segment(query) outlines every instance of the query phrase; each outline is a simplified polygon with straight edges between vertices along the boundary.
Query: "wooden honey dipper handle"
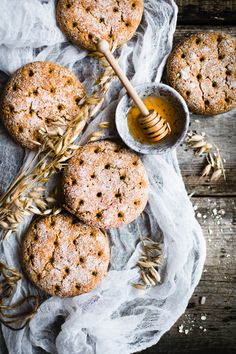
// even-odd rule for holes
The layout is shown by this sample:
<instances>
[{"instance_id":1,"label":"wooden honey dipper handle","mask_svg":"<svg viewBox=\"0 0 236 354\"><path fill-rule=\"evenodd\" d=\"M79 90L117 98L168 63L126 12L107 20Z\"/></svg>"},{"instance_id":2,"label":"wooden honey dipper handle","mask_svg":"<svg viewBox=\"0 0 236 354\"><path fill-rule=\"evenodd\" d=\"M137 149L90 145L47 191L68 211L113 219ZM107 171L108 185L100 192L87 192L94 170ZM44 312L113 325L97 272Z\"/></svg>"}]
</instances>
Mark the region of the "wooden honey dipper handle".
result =
<instances>
[{"instance_id":1,"label":"wooden honey dipper handle","mask_svg":"<svg viewBox=\"0 0 236 354\"><path fill-rule=\"evenodd\" d=\"M118 64L118 63L111 52L109 47L109 43L105 40L100 40L97 45L97 47L98 51L102 53L105 57L126 89L126 90L129 95L133 100L143 116L147 116L151 113L149 111L141 99L138 95L136 91Z\"/></svg>"}]
</instances>

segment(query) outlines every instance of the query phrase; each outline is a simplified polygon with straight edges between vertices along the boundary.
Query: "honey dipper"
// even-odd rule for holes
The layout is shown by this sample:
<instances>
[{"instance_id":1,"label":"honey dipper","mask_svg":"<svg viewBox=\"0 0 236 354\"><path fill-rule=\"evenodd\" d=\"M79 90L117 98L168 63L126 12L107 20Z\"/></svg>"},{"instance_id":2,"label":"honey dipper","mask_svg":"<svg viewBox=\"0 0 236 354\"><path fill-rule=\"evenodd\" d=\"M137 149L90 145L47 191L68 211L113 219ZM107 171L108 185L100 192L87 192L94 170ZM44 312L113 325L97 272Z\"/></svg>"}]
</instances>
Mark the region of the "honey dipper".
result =
<instances>
[{"instance_id":1,"label":"honey dipper","mask_svg":"<svg viewBox=\"0 0 236 354\"><path fill-rule=\"evenodd\" d=\"M105 40L100 40L97 45L98 51L102 53L105 57L119 78L125 88L127 92L141 112L141 114L138 118L139 125L147 139L151 142L156 142L164 138L168 134L170 133L170 127L166 120L161 117L155 110L149 111L126 76L119 66L118 63L111 52L109 48L109 43Z\"/></svg>"}]
</instances>

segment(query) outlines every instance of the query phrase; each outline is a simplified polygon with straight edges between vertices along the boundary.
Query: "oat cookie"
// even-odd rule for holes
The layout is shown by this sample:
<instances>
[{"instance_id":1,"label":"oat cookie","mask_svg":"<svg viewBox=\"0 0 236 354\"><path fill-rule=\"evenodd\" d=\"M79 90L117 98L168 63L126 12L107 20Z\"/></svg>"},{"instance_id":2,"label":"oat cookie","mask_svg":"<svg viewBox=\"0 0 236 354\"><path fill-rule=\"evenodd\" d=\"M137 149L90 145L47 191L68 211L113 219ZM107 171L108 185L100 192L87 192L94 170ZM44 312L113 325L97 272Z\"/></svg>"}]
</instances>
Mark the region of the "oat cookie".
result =
<instances>
[{"instance_id":1,"label":"oat cookie","mask_svg":"<svg viewBox=\"0 0 236 354\"><path fill-rule=\"evenodd\" d=\"M127 224L134 220L143 210L147 202L148 196L148 178L144 167L139 157L134 153L127 149L109 141L103 141L90 143L78 149L76 154L70 161L64 173L64 186L65 202L69 210L83 221L91 225L104 228L117 227Z\"/></svg>"},{"instance_id":2,"label":"oat cookie","mask_svg":"<svg viewBox=\"0 0 236 354\"><path fill-rule=\"evenodd\" d=\"M221 32L206 32L193 35L187 38L175 48L168 59L167 68L167 77L169 84L179 92L186 101L191 112L201 114L209 115L218 114L233 109L236 105L236 39L228 34Z\"/></svg>"},{"instance_id":3,"label":"oat cookie","mask_svg":"<svg viewBox=\"0 0 236 354\"><path fill-rule=\"evenodd\" d=\"M58 214L58 215L45 217L33 223L30 227L23 241L22 248L22 256L24 269L30 280L41 289L51 295L55 295L63 297L79 295L94 289L106 274L109 262L109 244L107 236L100 230L84 224L74 217L68 214Z\"/></svg>"},{"instance_id":4,"label":"oat cookie","mask_svg":"<svg viewBox=\"0 0 236 354\"><path fill-rule=\"evenodd\" d=\"M71 41L77 45L90 50L96 50L96 47L95 43L97 39L104 39L111 43L117 40L117 45L119 46L128 41L134 34L141 20L143 12L143 0L69 0L59 0L57 4L57 22L61 29Z\"/></svg>"},{"instance_id":5,"label":"oat cookie","mask_svg":"<svg viewBox=\"0 0 236 354\"><path fill-rule=\"evenodd\" d=\"M34 62L24 66L16 71L9 81L4 92L1 106L2 116L6 127L14 139L22 145L30 149L34 149L37 145L32 141L40 141L39 129L44 127L45 125L50 128L54 128L60 126L63 130L71 120L76 117L79 111L78 103L85 93L83 87L74 74L64 67L50 62Z\"/></svg>"}]
</instances>

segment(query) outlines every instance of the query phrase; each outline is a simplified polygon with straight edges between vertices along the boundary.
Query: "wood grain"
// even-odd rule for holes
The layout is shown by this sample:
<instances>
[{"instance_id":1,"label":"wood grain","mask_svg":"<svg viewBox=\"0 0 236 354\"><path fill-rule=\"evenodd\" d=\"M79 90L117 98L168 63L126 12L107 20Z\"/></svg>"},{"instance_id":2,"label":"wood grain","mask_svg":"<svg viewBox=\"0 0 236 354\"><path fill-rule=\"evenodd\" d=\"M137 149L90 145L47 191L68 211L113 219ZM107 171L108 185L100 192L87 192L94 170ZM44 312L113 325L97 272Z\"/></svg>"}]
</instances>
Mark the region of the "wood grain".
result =
<instances>
[{"instance_id":1,"label":"wood grain","mask_svg":"<svg viewBox=\"0 0 236 354\"><path fill-rule=\"evenodd\" d=\"M201 213L201 218L198 219L202 227L207 244L207 257L202 278L191 299L185 313L171 329L168 333L166 333L157 345L144 351L143 354L152 354L157 353L161 354L172 353L190 354L197 353L232 353L236 346L236 267L236 240L235 236L236 228L236 198L193 198L193 204L198 207L196 214ZM206 299L204 306L200 304L201 299L204 295ZM219 215L218 210L224 210L225 214L218 218ZM180 333L178 328L183 325L183 333ZM217 210L217 215L212 214L215 209ZM205 320L200 319L203 316L207 316ZM202 217L206 214L206 219ZM186 329L187 334L184 333Z\"/></svg>"},{"instance_id":2,"label":"wood grain","mask_svg":"<svg viewBox=\"0 0 236 354\"><path fill-rule=\"evenodd\" d=\"M178 24L188 24L192 25L207 24L214 25L218 24L229 25L235 25L236 21L236 1L232 0L213 0L176 0L176 2L179 7Z\"/></svg>"},{"instance_id":3,"label":"wood grain","mask_svg":"<svg viewBox=\"0 0 236 354\"><path fill-rule=\"evenodd\" d=\"M216 145L220 150L221 155L225 162L224 165L225 166L226 180L222 178L218 181L212 183L209 178L200 178L201 172L205 165L206 158L203 156L201 157L195 156L193 151L185 143L177 150L178 158L185 183L188 193L194 193L198 196L205 196L212 195L217 196L236 195L236 189L235 191L236 181L236 110L224 114L213 117L206 117L191 115L190 121L191 123L190 129L199 133L206 133L206 140Z\"/></svg>"},{"instance_id":4,"label":"wood grain","mask_svg":"<svg viewBox=\"0 0 236 354\"><path fill-rule=\"evenodd\" d=\"M236 36L236 26L217 26L203 25L199 26L187 25L178 25L176 31L174 35L173 44L175 45L185 38L185 37L196 33L210 31L214 31L216 32L223 31L232 35L232 36Z\"/></svg>"}]
</instances>

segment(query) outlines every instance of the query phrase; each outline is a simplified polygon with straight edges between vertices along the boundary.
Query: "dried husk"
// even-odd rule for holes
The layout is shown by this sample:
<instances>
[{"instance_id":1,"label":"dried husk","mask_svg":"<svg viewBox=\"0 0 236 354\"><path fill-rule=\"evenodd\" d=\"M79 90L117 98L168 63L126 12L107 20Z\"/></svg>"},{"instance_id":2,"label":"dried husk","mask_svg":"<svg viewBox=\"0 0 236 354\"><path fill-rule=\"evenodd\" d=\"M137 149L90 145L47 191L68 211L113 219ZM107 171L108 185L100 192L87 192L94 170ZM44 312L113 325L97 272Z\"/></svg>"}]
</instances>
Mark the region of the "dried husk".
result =
<instances>
[{"instance_id":1,"label":"dried husk","mask_svg":"<svg viewBox=\"0 0 236 354\"><path fill-rule=\"evenodd\" d=\"M156 286L161 280L160 274L158 272L158 267L160 266L161 252L161 247L159 243L152 240L151 238L147 237L142 237L142 236L139 231L141 241L142 243L142 252L137 263L137 265L140 269L140 273L141 279L143 282L143 284L139 283L137 284L142 285L144 286L140 288L142 290L146 288L146 286ZM139 289L139 285L135 288Z\"/></svg>"},{"instance_id":2,"label":"dried husk","mask_svg":"<svg viewBox=\"0 0 236 354\"><path fill-rule=\"evenodd\" d=\"M205 155L207 163L203 169L201 173L201 177L206 177L211 176L210 181L214 182L218 180L223 175L224 179L226 179L225 172L222 159L220 153L219 149L216 145L206 141L205 138L205 133L203 137L203 135L193 132L188 133L189 138L185 142L195 151L195 155L200 156ZM211 153L212 149L214 153Z\"/></svg>"},{"instance_id":3,"label":"dried husk","mask_svg":"<svg viewBox=\"0 0 236 354\"><path fill-rule=\"evenodd\" d=\"M39 298L36 296L27 296L18 301L13 303L11 301L11 305L8 304L15 291L18 282L23 276L16 270L8 266L2 262L0 262L0 322L10 329L15 330L21 330L29 321L34 315L36 313L39 306ZM22 312L21 309L26 302L29 306L27 312ZM33 305L29 304L33 301ZM10 313L12 309L14 312Z\"/></svg>"}]
</instances>

